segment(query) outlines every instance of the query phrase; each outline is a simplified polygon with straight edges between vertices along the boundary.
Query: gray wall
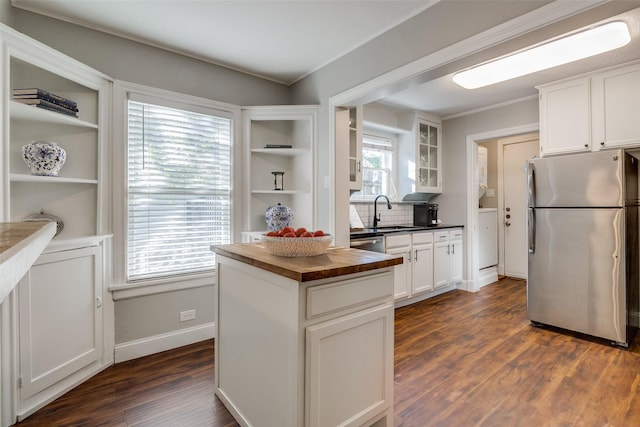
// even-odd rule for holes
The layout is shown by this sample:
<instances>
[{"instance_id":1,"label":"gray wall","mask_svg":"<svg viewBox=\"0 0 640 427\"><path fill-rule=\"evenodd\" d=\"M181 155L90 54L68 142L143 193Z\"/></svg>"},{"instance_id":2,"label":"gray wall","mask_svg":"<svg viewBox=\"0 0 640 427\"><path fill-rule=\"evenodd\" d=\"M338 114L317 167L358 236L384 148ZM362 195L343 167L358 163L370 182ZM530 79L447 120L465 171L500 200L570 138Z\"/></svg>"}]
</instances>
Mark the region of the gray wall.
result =
<instances>
[{"instance_id":1,"label":"gray wall","mask_svg":"<svg viewBox=\"0 0 640 427\"><path fill-rule=\"evenodd\" d=\"M376 38L350 53L328 65L293 85L292 101L297 104L321 104L319 118L319 134L320 144L328 144L330 134L329 99L333 96L444 48L543 5L548 2L542 1L534 7L531 3L495 1L482 1L454 1L440 2L428 9L428 13L419 14ZM331 192L320 187L315 190L318 195L318 208L319 228L329 229L331 213L323 210L332 205ZM318 182L323 182L322 177L331 174L333 159L329 150L319 150L317 160ZM400 82L396 87L407 87L420 83L422 76L417 76L411 81ZM383 97L384 93L373 93L366 99L358 100L358 103L372 102ZM336 206L336 215L341 215L347 225L348 208ZM348 228L335 231L337 237L348 241ZM336 202L348 206L348 193L344 199ZM346 182L348 178L344 176L342 182ZM339 187L341 181L334 184Z\"/></svg>"},{"instance_id":2,"label":"gray wall","mask_svg":"<svg viewBox=\"0 0 640 427\"><path fill-rule=\"evenodd\" d=\"M290 100L290 91L288 87L215 65L118 37L19 9L13 8L14 14L13 28L58 50L97 70L106 74L115 79L141 84L242 106L259 105L288 104Z\"/></svg>"},{"instance_id":3,"label":"gray wall","mask_svg":"<svg viewBox=\"0 0 640 427\"><path fill-rule=\"evenodd\" d=\"M11 8L14 17L12 25L15 29L108 75L112 78L242 106L286 104L290 102L290 91L288 87L184 56L18 9ZM212 322L214 317L213 304L213 286L205 287L115 301L115 343L120 344ZM197 316L195 320L179 323L178 312L196 308ZM3 19L8 0L0 0Z\"/></svg>"},{"instance_id":4,"label":"gray wall","mask_svg":"<svg viewBox=\"0 0 640 427\"><path fill-rule=\"evenodd\" d=\"M0 0L0 23L11 26L12 22L12 13L13 13L11 5L10 0Z\"/></svg>"},{"instance_id":5,"label":"gray wall","mask_svg":"<svg viewBox=\"0 0 640 427\"><path fill-rule=\"evenodd\" d=\"M538 99L534 98L526 101L443 121L443 193L435 200L439 205L439 217L446 222L466 225L467 203L467 181L471 178L467 169L467 136L488 132L537 123L539 122Z\"/></svg>"}]
</instances>

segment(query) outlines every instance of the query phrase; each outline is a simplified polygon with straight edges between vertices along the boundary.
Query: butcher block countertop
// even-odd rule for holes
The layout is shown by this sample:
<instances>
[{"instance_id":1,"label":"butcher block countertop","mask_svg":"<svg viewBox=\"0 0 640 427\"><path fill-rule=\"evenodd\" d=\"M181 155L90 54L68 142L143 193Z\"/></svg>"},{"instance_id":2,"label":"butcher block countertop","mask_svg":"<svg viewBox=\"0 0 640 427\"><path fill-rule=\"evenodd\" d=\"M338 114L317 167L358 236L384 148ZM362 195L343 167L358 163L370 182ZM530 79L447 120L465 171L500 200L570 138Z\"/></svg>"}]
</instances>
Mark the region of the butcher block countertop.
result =
<instances>
[{"instance_id":1,"label":"butcher block countertop","mask_svg":"<svg viewBox=\"0 0 640 427\"><path fill-rule=\"evenodd\" d=\"M212 250L216 253L254 266L300 282L329 278L393 266L403 263L403 256L387 255L382 253L339 247L329 247L326 254L309 257L284 257L272 255L268 252L262 243L243 243L212 246Z\"/></svg>"},{"instance_id":2,"label":"butcher block countertop","mask_svg":"<svg viewBox=\"0 0 640 427\"><path fill-rule=\"evenodd\" d=\"M0 223L0 303L9 294L46 247L54 236L56 232L56 224L52 222L18 222L16 223Z\"/></svg>"}]
</instances>

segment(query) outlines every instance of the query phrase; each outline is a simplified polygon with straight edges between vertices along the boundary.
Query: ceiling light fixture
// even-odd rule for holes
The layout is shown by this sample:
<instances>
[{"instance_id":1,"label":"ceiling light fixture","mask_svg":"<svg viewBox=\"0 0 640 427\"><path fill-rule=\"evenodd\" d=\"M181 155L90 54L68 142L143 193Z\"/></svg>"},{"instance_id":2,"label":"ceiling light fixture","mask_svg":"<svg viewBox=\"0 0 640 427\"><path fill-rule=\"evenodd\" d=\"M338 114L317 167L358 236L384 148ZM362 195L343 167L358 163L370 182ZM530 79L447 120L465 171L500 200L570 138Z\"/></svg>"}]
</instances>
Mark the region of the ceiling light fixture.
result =
<instances>
[{"instance_id":1,"label":"ceiling light fixture","mask_svg":"<svg viewBox=\"0 0 640 427\"><path fill-rule=\"evenodd\" d=\"M471 68L457 73L453 77L453 81L464 88L471 89L479 88L557 66L565 64L619 48L629 43L631 39L627 25L621 21L615 21L603 25L547 42Z\"/></svg>"}]
</instances>

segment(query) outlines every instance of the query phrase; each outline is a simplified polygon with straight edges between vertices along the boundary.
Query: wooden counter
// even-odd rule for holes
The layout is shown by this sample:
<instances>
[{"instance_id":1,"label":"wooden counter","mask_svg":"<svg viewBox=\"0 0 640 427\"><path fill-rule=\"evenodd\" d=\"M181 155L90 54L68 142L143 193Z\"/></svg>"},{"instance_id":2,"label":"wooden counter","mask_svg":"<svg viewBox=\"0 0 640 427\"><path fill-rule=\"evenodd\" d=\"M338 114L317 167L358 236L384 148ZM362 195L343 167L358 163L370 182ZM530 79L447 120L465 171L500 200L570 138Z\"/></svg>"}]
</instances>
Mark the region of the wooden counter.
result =
<instances>
[{"instance_id":1,"label":"wooden counter","mask_svg":"<svg viewBox=\"0 0 640 427\"><path fill-rule=\"evenodd\" d=\"M396 255L388 255L375 252L339 247L330 247L326 254L310 257L301 257L293 258L270 255L262 243L244 243L215 246L211 248L216 253L237 260L300 282L329 278L388 267L403 263L403 258Z\"/></svg>"},{"instance_id":2,"label":"wooden counter","mask_svg":"<svg viewBox=\"0 0 640 427\"><path fill-rule=\"evenodd\" d=\"M19 222L15 223L0 223L0 304L13 289L53 238L56 232L56 224L52 222Z\"/></svg>"}]
</instances>

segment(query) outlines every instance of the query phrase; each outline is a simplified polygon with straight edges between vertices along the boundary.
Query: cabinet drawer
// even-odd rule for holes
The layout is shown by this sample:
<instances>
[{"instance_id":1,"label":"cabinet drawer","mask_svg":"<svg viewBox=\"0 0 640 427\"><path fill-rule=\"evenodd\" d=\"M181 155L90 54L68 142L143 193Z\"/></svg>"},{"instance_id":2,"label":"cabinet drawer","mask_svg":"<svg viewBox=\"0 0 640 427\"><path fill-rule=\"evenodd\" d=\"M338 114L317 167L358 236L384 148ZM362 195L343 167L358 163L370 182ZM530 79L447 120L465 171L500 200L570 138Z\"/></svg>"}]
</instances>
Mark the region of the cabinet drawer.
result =
<instances>
[{"instance_id":1,"label":"cabinet drawer","mask_svg":"<svg viewBox=\"0 0 640 427\"><path fill-rule=\"evenodd\" d=\"M425 244L432 243L433 241L433 233L431 232L420 232L418 233L413 233L412 236L412 244Z\"/></svg>"},{"instance_id":2,"label":"cabinet drawer","mask_svg":"<svg viewBox=\"0 0 640 427\"><path fill-rule=\"evenodd\" d=\"M402 233L402 234L385 235L385 248L389 248L407 246L411 246L411 234L407 234Z\"/></svg>"},{"instance_id":3,"label":"cabinet drawer","mask_svg":"<svg viewBox=\"0 0 640 427\"><path fill-rule=\"evenodd\" d=\"M463 235L462 229L456 229L450 231L450 237L449 235L450 240L458 240L462 239Z\"/></svg>"},{"instance_id":4,"label":"cabinet drawer","mask_svg":"<svg viewBox=\"0 0 640 427\"><path fill-rule=\"evenodd\" d=\"M340 310L344 310L365 304L393 297L393 286L392 273L388 271L386 272L328 284L309 287L307 290L307 319L328 313Z\"/></svg>"},{"instance_id":5,"label":"cabinet drawer","mask_svg":"<svg viewBox=\"0 0 640 427\"><path fill-rule=\"evenodd\" d=\"M444 242L448 240L449 238L449 231L436 231L438 232L434 232L434 241L437 242Z\"/></svg>"}]
</instances>

